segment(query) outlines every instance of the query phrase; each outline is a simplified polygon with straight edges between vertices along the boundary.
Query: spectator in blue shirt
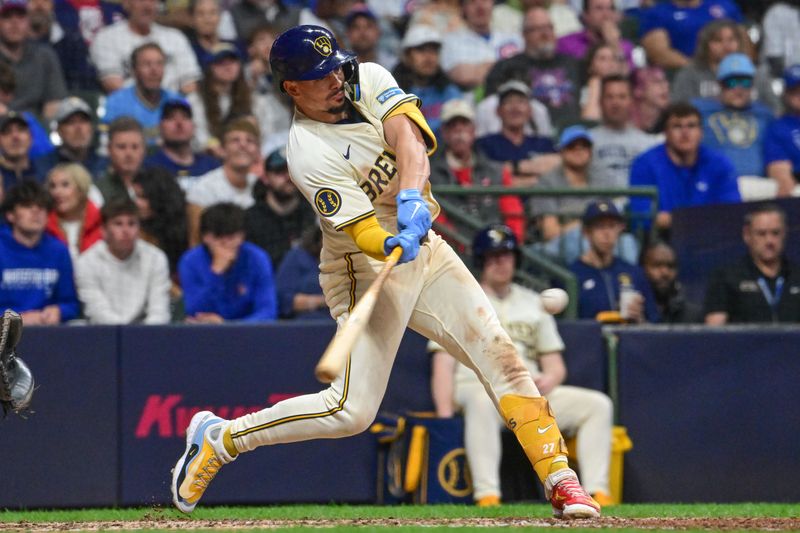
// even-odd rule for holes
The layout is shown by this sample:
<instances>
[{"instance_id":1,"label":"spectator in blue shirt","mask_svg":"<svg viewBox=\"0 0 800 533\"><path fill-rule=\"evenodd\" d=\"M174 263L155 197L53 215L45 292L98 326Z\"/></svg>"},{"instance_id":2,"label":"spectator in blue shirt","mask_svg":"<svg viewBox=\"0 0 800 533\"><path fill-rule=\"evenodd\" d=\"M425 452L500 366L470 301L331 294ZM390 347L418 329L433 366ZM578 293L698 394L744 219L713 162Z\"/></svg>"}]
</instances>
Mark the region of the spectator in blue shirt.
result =
<instances>
[{"instance_id":1,"label":"spectator in blue shirt","mask_svg":"<svg viewBox=\"0 0 800 533\"><path fill-rule=\"evenodd\" d=\"M555 147L551 139L546 137L526 134L524 128L532 123L532 108L530 102L530 89L527 84L517 80L508 80L497 89L498 99L497 114L501 121L501 131L478 139L476 143L478 148L492 160L511 164L514 175L527 174L540 175L552 169L560 160L554 155ZM535 172L524 172L528 166L535 167ZM548 156L540 160L543 155Z\"/></svg>"},{"instance_id":2,"label":"spectator in blue shirt","mask_svg":"<svg viewBox=\"0 0 800 533\"><path fill-rule=\"evenodd\" d=\"M788 196L800 181L800 64L795 64L786 69L784 73L784 90L783 99L785 111L783 116L768 126L764 141L764 160L766 167L766 174L778 183L778 196Z\"/></svg>"},{"instance_id":3,"label":"spectator in blue shirt","mask_svg":"<svg viewBox=\"0 0 800 533\"><path fill-rule=\"evenodd\" d=\"M65 98L60 104L54 117L57 123L57 131L61 140L61 145L53 152L36 161L44 174L60 163L79 163L85 167L94 179L98 179L107 171L109 163L107 158L98 154L95 144L95 129L93 123L93 111L87 103L76 96Z\"/></svg>"},{"instance_id":4,"label":"spectator in blue shirt","mask_svg":"<svg viewBox=\"0 0 800 533\"><path fill-rule=\"evenodd\" d=\"M267 253L255 245L244 241L244 211L233 203L220 203L208 207L203 213L200 220L200 229L202 244L185 252L179 263L179 274L182 285L187 323L221 323L227 321L270 321L277 318L277 301L271 261Z\"/></svg>"},{"instance_id":5,"label":"spectator in blue shirt","mask_svg":"<svg viewBox=\"0 0 800 533\"><path fill-rule=\"evenodd\" d=\"M763 143L767 126L773 119L770 109L760 102L751 99L754 85L755 68L749 57L741 53L733 53L726 56L720 63L717 73L717 79L720 86L719 97L694 99L692 102L702 115L704 132L703 138L706 146L724 153L733 163L738 176L764 176Z\"/></svg>"},{"instance_id":6,"label":"spectator in blue shirt","mask_svg":"<svg viewBox=\"0 0 800 533\"><path fill-rule=\"evenodd\" d=\"M701 119L699 111L689 104L681 102L669 105L665 113L665 133L666 141L639 155L631 165L630 186L655 186L658 190L658 213L654 222L661 231L668 232L672 223L672 211L676 208L723 203L733 203L741 201L737 183L737 173L731 161L724 155L701 144L702 138ZM631 212L644 215L650 212L650 198L631 198L630 207Z\"/></svg>"},{"instance_id":7,"label":"spectator in blue shirt","mask_svg":"<svg viewBox=\"0 0 800 533\"><path fill-rule=\"evenodd\" d=\"M614 256L614 250L624 226L624 220L619 211L612 202L603 200L588 205L582 218L583 232L589 244L589 249L576 261L570 265L570 269L577 277L579 294L578 299L578 312L580 318L597 319L602 321L657 322L659 317L657 306L649 284L643 272L639 267ZM633 293L624 304L624 310L620 305L620 296L625 291Z\"/></svg>"},{"instance_id":8,"label":"spectator in blue shirt","mask_svg":"<svg viewBox=\"0 0 800 533\"><path fill-rule=\"evenodd\" d=\"M402 52L401 62L392 70L400 88L419 97L422 103L420 109L433 132L440 138L441 116L442 108L447 101L461 98L461 91L452 81L441 67L440 58L443 37L433 28L425 25L414 25L408 29L401 44Z\"/></svg>"},{"instance_id":9,"label":"spectator in blue shirt","mask_svg":"<svg viewBox=\"0 0 800 533\"><path fill-rule=\"evenodd\" d=\"M178 179L179 183L184 190L188 190L195 178L221 166L221 162L216 158L201 152L193 152L191 144L195 130L192 108L188 101L182 98L166 100L163 106L159 126L162 148L144 160L144 167L159 167L165 169Z\"/></svg>"},{"instance_id":10,"label":"spectator in blue shirt","mask_svg":"<svg viewBox=\"0 0 800 533\"><path fill-rule=\"evenodd\" d=\"M289 250L278 268L276 280L281 317L307 320L312 319L330 319L330 314L319 281L319 268L322 234L319 226L315 225L304 231L300 244Z\"/></svg>"},{"instance_id":11,"label":"spectator in blue shirt","mask_svg":"<svg viewBox=\"0 0 800 533\"><path fill-rule=\"evenodd\" d=\"M129 116L137 120L143 127L147 146L156 146L158 139L158 127L164 103L169 100L179 98L179 95L162 87L166 57L164 52L159 45L153 42L148 42L133 49L130 60L135 84L120 89L110 94L106 103L106 113L102 120L107 124L122 116Z\"/></svg>"},{"instance_id":12,"label":"spectator in blue shirt","mask_svg":"<svg viewBox=\"0 0 800 533\"><path fill-rule=\"evenodd\" d=\"M696 47L697 35L706 24L714 20L726 18L741 24L743 18L738 6L731 0L670 0L657 3L652 7L642 12L639 27L640 41L651 63L666 69L681 68L689 63Z\"/></svg>"},{"instance_id":13,"label":"spectator in blue shirt","mask_svg":"<svg viewBox=\"0 0 800 533\"><path fill-rule=\"evenodd\" d=\"M0 308L10 308L20 313L26 325L55 325L74 318L78 315L79 305L73 279L73 267L67 246L54 237L45 233L49 196L37 182L26 181L8 190L2 205L2 213L7 224L0 226Z\"/></svg>"}]
</instances>

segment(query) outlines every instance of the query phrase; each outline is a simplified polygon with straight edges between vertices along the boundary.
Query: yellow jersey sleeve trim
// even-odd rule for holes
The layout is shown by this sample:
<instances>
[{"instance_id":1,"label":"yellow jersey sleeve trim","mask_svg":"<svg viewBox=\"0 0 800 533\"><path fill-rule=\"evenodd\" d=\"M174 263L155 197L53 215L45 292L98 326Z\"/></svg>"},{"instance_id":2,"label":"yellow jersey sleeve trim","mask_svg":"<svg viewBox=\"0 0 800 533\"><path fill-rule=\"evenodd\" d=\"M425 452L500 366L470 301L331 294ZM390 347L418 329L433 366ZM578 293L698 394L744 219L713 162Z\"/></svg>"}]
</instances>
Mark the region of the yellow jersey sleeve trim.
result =
<instances>
[{"instance_id":1,"label":"yellow jersey sleeve trim","mask_svg":"<svg viewBox=\"0 0 800 533\"><path fill-rule=\"evenodd\" d=\"M373 215L368 218L347 226L344 230L353 240L361 251L370 257L381 261L385 261L384 244L385 240L392 235L380 226L376 216Z\"/></svg>"},{"instance_id":2,"label":"yellow jersey sleeve trim","mask_svg":"<svg viewBox=\"0 0 800 533\"><path fill-rule=\"evenodd\" d=\"M421 132L425 141L427 149L427 155L430 156L437 150L437 142L436 138L423 115L417 106L410 102L405 102L400 105L395 107L385 116L384 121L392 117L400 114L404 114L417 125Z\"/></svg>"},{"instance_id":3,"label":"yellow jersey sleeve trim","mask_svg":"<svg viewBox=\"0 0 800 533\"><path fill-rule=\"evenodd\" d=\"M422 104L419 99L416 95L410 94L397 102L390 108L386 111L380 121L383 122L388 118L394 114L393 112L399 107L407 103L413 103L417 107Z\"/></svg>"},{"instance_id":4,"label":"yellow jersey sleeve trim","mask_svg":"<svg viewBox=\"0 0 800 533\"><path fill-rule=\"evenodd\" d=\"M357 216L347 221L343 222L333 228L339 231L344 230L346 227L368 218L375 215L375 211L373 210L368 212Z\"/></svg>"}]
</instances>

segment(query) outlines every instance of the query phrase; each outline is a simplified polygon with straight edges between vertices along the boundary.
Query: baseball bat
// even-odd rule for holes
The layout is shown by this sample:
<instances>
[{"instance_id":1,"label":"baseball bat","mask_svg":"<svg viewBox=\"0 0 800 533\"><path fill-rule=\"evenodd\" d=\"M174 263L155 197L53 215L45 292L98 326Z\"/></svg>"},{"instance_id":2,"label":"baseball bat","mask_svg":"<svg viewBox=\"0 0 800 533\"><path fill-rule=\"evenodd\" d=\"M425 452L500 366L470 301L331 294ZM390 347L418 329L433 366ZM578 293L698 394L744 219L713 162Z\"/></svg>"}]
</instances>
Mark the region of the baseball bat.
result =
<instances>
[{"instance_id":1,"label":"baseball bat","mask_svg":"<svg viewBox=\"0 0 800 533\"><path fill-rule=\"evenodd\" d=\"M396 247L388 257L382 269L358 302L329 344L319 361L315 369L315 376L322 383L330 383L340 374L355 343L370 318L383 285L402 254L402 248Z\"/></svg>"}]
</instances>

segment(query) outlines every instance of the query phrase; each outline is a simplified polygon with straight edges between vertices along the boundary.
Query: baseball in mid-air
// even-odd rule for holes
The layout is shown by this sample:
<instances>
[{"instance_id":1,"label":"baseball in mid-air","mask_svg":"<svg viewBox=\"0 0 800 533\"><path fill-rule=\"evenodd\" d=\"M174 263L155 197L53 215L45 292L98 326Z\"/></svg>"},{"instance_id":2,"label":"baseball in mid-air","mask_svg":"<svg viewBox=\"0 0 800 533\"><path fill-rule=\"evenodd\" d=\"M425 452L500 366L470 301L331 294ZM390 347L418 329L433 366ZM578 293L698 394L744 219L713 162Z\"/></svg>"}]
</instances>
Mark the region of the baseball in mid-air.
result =
<instances>
[{"instance_id":1,"label":"baseball in mid-air","mask_svg":"<svg viewBox=\"0 0 800 533\"><path fill-rule=\"evenodd\" d=\"M554 315L563 311L569 302L569 298L567 292L559 288L551 288L545 290L540 293L540 297L544 308L547 313Z\"/></svg>"}]
</instances>

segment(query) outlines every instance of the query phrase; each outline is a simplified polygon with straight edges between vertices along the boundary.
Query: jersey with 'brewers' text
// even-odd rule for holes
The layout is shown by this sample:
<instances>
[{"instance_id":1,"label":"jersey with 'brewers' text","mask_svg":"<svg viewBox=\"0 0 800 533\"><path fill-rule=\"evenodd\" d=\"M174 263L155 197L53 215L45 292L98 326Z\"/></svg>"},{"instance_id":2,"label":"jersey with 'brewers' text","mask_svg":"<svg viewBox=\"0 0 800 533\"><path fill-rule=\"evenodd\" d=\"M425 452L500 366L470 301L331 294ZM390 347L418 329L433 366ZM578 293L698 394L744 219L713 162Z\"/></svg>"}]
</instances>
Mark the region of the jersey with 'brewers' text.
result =
<instances>
[{"instance_id":1,"label":"jersey with 'brewers' text","mask_svg":"<svg viewBox=\"0 0 800 533\"><path fill-rule=\"evenodd\" d=\"M332 124L311 120L296 108L287 146L288 165L291 178L319 215L323 234L322 260L360 251L354 242L342 229L376 214L382 227L391 232L396 232L396 195L399 191L398 171L394 154L384 139L383 121L399 113L404 113L419 126L430 152L435 149L435 139L423 117L418 111L419 98L403 91L388 71L374 63L359 64L360 82L356 100L351 102L355 110L350 120ZM439 207L430 193L430 186L426 184L422 194L429 206L432 218L438 216Z\"/></svg>"}]
</instances>

